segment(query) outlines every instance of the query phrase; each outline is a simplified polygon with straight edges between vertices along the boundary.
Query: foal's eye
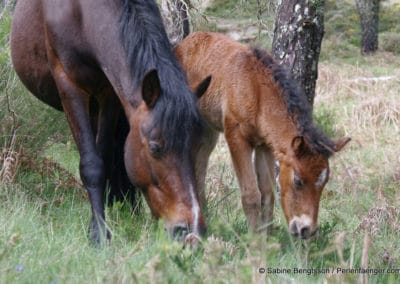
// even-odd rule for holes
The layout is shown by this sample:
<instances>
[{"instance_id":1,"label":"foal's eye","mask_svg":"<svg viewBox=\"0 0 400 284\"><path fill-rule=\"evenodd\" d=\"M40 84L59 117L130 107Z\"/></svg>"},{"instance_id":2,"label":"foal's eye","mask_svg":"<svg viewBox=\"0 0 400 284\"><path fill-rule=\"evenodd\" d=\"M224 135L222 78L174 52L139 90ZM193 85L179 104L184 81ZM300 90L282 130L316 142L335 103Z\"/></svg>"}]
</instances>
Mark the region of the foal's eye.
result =
<instances>
[{"instance_id":1,"label":"foal's eye","mask_svg":"<svg viewBox=\"0 0 400 284\"><path fill-rule=\"evenodd\" d=\"M150 141L149 143L149 147L151 154L154 158L161 158L161 157L163 153L163 149L161 144L155 141Z\"/></svg>"},{"instance_id":2,"label":"foal's eye","mask_svg":"<svg viewBox=\"0 0 400 284\"><path fill-rule=\"evenodd\" d=\"M299 177L296 175L294 175L294 184L296 188L296 189L300 189L304 184L300 177Z\"/></svg>"}]
</instances>

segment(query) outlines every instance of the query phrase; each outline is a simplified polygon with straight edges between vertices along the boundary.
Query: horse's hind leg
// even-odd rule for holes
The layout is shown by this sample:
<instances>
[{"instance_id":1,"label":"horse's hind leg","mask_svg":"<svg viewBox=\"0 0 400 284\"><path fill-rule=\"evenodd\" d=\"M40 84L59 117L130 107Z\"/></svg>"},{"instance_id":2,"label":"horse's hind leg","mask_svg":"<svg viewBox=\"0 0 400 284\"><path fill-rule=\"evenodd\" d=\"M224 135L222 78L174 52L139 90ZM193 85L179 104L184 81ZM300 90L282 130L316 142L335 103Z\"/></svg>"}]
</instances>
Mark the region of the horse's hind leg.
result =
<instances>
[{"instance_id":1,"label":"horse's hind leg","mask_svg":"<svg viewBox=\"0 0 400 284\"><path fill-rule=\"evenodd\" d=\"M105 164L106 175L109 182L105 196L108 201L108 205L112 204L116 201L129 201L134 209L138 206L138 193L130 182L126 172L124 161L124 144L129 131L129 125L121 106L117 96L110 86L99 101L99 108L96 140L98 152L100 153Z\"/></svg>"},{"instance_id":2,"label":"horse's hind leg","mask_svg":"<svg viewBox=\"0 0 400 284\"><path fill-rule=\"evenodd\" d=\"M111 88L109 86L103 93L98 95L97 105L98 107L97 111L91 112L90 115L92 123L92 128L96 137L96 143L97 151L100 155L104 163L105 170L107 179L111 180L113 168L113 156L115 149L114 133L115 131L117 119L120 111L119 103L116 96ZM108 197L109 202L113 200L114 193L112 187L110 192L108 192L105 197ZM93 126L93 122L97 123Z\"/></svg>"},{"instance_id":3,"label":"horse's hind leg","mask_svg":"<svg viewBox=\"0 0 400 284\"><path fill-rule=\"evenodd\" d=\"M230 125L225 121L225 137L229 147L233 163L240 186L241 192L242 205L250 228L256 230L259 224L260 219L261 199L261 194L257 187L257 180L252 161L253 146L242 136L236 125Z\"/></svg>"},{"instance_id":4,"label":"horse's hind leg","mask_svg":"<svg viewBox=\"0 0 400 284\"><path fill-rule=\"evenodd\" d=\"M268 225L268 231L270 232L272 227L271 223L273 219L274 199L274 158L273 154L270 149L265 146L260 146L255 149L255 158L254 163L255 165L258 183L258 187L261 193L261 221L263 225Z\"/></svg>"}]
</instances>

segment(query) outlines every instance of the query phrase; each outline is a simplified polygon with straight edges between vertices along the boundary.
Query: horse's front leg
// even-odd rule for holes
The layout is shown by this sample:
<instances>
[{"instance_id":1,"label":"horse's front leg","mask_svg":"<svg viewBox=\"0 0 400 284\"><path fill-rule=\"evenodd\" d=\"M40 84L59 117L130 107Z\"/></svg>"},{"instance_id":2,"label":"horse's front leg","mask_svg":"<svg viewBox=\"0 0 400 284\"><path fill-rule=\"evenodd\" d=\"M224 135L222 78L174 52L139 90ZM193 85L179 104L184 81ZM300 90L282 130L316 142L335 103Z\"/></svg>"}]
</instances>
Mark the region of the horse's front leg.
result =
<instances>
[{"instance_id":1,"label":"horse's front leg","mask_svg":"<svg viewBox=\"0 0 400 284\"><path fill-rule=\"evenodd\" d=\"M237 125L225 122L225 137L229 147L233 163L240 186L241 192L242 205L250 228L256 230L258 226L260 218L261 202L261 194L257 186L257 180L252 161L252 156L253 148L251 145L240 132Z\"/></svg>"},{"instance_id":2,"label":"horse's front leg","mask_svg":"<svg viewBox=\"0 0 400 284\"><path fill-rule=\"evenodd\" d=\"M89 95L71 80L59 61L55 58L52 58L52 73L56 83L65 113L80 155L80 173L82 181L88 192L91 205L92 217L89 226L89 236L92 241L97 244L102 244L105 240L111 238L111 233L106 229L103 195L105 184L105 169L103 161L96 149L96 144L89 116Z\"/></svg>"}]
</instances>

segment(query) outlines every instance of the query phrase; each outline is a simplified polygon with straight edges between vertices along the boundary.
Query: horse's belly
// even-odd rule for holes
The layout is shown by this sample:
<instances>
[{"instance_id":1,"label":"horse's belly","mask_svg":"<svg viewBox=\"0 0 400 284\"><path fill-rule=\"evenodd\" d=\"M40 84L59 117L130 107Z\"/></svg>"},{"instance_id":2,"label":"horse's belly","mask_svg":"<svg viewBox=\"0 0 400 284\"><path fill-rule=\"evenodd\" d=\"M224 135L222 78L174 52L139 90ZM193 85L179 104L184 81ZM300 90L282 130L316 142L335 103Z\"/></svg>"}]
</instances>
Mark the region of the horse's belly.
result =
<instances>
[{"instance_id":1,"label":"horse's belly","mask_svg":"<svg viewBox=\"0 0 400 284\"><path fill-rule=\"evenodd\" d=\"M16 72L21 80L28 89L33 94L42 101L51 106L57 109L62 110L61 102L57 90L55 83L48 66L45 44L45 33L43 23L41 4L39 0L21 1L17 2L13 18L11 36L11 51L12 61Z\"/></svg>"}]
</instances>

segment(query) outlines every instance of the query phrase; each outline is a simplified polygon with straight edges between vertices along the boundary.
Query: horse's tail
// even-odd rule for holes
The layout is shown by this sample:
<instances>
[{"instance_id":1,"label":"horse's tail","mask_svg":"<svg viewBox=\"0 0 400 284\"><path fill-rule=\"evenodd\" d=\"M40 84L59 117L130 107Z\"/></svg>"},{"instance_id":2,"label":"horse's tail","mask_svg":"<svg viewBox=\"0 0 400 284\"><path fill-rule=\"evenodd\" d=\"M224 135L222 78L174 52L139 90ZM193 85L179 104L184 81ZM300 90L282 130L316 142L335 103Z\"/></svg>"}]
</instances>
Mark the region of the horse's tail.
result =
<instances>
[{"instance_id":1,"label":"horse's tail","mask_svg":"<svg viewBox=\"0 0 400 284\"><path fill-rule=\"evenodd\" d=\"M129 132L129 125L126 117L123 111L122 111L118 119L115 132L114 141L114 145L111 169L109 179L109 185L107 193L108 203L110 205L117 201L127 201L131 204L134 211L140 206L140 193L139 189L133 186L129 180L125 166L124 159L124 147L125 141Z\"/></svg>"}]
</instances>

